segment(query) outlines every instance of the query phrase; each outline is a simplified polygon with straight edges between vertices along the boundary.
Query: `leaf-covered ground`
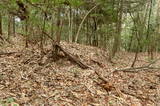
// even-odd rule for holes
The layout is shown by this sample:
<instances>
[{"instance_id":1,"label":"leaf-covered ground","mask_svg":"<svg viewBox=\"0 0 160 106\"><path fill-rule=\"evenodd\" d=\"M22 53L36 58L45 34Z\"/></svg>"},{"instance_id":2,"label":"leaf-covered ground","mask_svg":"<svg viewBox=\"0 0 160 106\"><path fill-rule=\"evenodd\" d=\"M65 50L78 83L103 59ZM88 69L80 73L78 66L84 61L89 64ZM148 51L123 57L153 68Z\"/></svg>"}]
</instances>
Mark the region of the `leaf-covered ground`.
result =
<instances>
[{"instance_id":1,"label":"leaf-covered ground","mask_svg":"<svg viewBox=\"0 0 160 106\"><path fill-rule=\"evenodd\" d=\"M3 44L0 49L0 52L17 52L9 55L0 55L0 97L1 101L5 100L8 98L13 98L15 103L19 104L21 106L160 106L160 70L156 69L145 69L135 70L131 72L117 71L113 70L118 69L130 67L134 59L134 53L120 52L113 60L113 64L107 61L108 56L108 52L98 48L76 44L71 44L64 42L61 43L62 47L67 50L86 64L93 68L89 69L82 69L78 66L72 62L68 60L64 55L59 60L55 61L51 58L51 51L49 45L46 49L46 55L41 55L40 51L35 47L31 46L27 49L24 48L24 44L20 41L24 39L14 38L12 44ZM149 63L146 53L140 53L137 61L135 67L141 66L145 65ZM160 66L160 62L158 61L152 66L156 67ZM99 76L101 76L108 81L104 83ZM155 58L160 57L159 53L155 54ZM95 73L97 71L98 75Z\"/></svg>"}]
</instances>

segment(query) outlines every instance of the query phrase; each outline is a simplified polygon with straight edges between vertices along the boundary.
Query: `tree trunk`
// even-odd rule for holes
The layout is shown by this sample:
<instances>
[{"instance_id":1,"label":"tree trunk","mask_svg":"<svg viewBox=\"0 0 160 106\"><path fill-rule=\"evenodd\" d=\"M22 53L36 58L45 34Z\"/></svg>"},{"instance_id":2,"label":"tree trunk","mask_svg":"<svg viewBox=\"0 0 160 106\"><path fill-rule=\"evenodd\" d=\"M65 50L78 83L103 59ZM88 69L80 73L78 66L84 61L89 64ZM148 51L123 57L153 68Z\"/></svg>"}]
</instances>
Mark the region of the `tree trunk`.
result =
<instances>
[{"instance_id":1,"label":"tree trunk","mask_svg":"<svg viewBox=\"0 0 160 106\"><path fill-rule=\"evenodd\" d=\"M41 38L40 42L40 46L41 52L43 55L44 50L44 46L43 48L45 42L44 35L43 31L44 33L45 31L46 19L45 14L44 12L43 19L43 24L41 28L41 32L42 30L41 35L40 40Z\"/></svg>"},{"instance_id":2,"label":"tree trunk","mask_svg":"<svg viewBox=\"0 0 160 106\"><path fill-rule=\"evenodd\" d=\"M25 43L25 47L28 48L29 37L28 32L28 20L26 18L25 23L25 34L26 32L25 37L26 39Z\"/></svg>"},{"instance_id":3,"label":"tree trunk","mask_svg":"<svg viewBox=\"0 0 160 106\"><path fill-rule=\"evenodd\" d=\"M16 17L12 16L12 33L15 37L16 30L15 25L15 18Z\"/></svg>"},{"instance_id":4,"label":"tree trunk","mask_svg":"<svg viewBox=\"0 0 160 106\"><path fill-rule=\"evenodd\" d=\"M130 53L132 44L133 38L133 34L130 38L130 41L128 46L128 50L126 51L129 51Z\"/></svg>"},{"instance_id":5,"label":"tree trunk","mask_svg":"<svg viewBox=\"0 0 160 106\"><path fill-rule=\"evenodd\" d=\"M72 19L73 21L72 16L72 7L70 5L69 12L69 36L68 41L71 42L72 42L73 29L72 26L73 28L73 24Z\"/></svg>"},{"instance_id":6,"label":"tree trunk","mask_svg":"<svg viewBox=\"0 0 160 106\"><path fill-rule=\"evenodd\" d=\"M117 24L117 31L114 37L114 42L110 55L109 59L110 61L112 57L113 58L120 47L121 39L121 32L122 28L121 27L122 23L123 9L123 0L121 0L119 6L120 4L120 10L118 11Z\"/></svg>"},{"instance_id":7,"label":"tree trunk","mask_svg":"<svg viewBox=\"0 0 160 106\"><path fill-rule=\"evenodd\" d=\"M8 16L8 40L10 37L12 32L11 31L11 23L12 21L10 13Z\"/></svg>"},{"instance_id":8,"label":"tree trunk","mask_svg":"<svg viewBox=\"0 0 160 106\"><path fill-rule=\"evenodd\" d=\"M89 42L89 18L87 18L86 27L86 43L88 46Z\"/></svg>"},{"instance_id":9,"label":"tree trunk","mask_svg":"<svg viewBox=\"0 0 160 106\"><path fill-rule=\"evenodd\" d=\"M11 36L15 34L15 20L13 15L9 14L8 15L8 40L10 37Z\"/></svg>"},{"instance_id":10,"label":"tree trunk","mask_svg":"<svg viewBox=\"0 0 160 106\"><path fill-rule=\"evenodd\" d=\"M53 49L54 49L53 53L53 57L56 59L57 59L58 51L59 53L59 48L56 46L60 44L61 34L61 23L62 25L60 16L61 12L61 7L58 8L57 19L57 25L56 23L57 27L56 36L56 41L54 45L53 43Z\"/></svg>"},{"instance_id":11,"label":"tree trunk","mask_svg":"<svg viewBox=\"0 0 160 106\"><path fill-rule=\"evenodd\" d=\"M51 36L54 40L53 35L54 37L54 15L52 15L51 24Z\"/></svg>"},{"instance_id":12,"label":"tree trunk","mask_svg":"<svg viewBox=\"0 0 160 106\"><path fill-rule=\"evenodd\" d=\"M3 33L2 28L2 16L0 12L0 35L4 34Z\"/></svg>"},{"instance_id":13,"label":"tree trunk","mask_svg":"<svg viewBox=\"0 0 160 106\"><path fill-rule=\"evenodd\" d=\"M97 30L97 23L95 18L93 18L93 23L94 21L93 25L94 23L93 28L93 43L92 41L93 45L92 43L93 46L98 46L98 42L97 33L96 34Z\"/></svg>"},{"instance_id":14,"label":"tree trunk","mask_svg":"<svg viewBox=\"0 0 160 106\"><path fill-rule=\"evenodd\" d=\"M150 34L150 26L151 28L150 24L152 11L152 4L153 6L152 2L154 1L151 0L150 3L149 15L148 20L148 25L146 37L146 41L150 41L148 43L148 56L152 58L150 59L153 59L153 46L155 46L151 43L153 43L152 40L153 38Z\"/></svg>"}]
</instances>

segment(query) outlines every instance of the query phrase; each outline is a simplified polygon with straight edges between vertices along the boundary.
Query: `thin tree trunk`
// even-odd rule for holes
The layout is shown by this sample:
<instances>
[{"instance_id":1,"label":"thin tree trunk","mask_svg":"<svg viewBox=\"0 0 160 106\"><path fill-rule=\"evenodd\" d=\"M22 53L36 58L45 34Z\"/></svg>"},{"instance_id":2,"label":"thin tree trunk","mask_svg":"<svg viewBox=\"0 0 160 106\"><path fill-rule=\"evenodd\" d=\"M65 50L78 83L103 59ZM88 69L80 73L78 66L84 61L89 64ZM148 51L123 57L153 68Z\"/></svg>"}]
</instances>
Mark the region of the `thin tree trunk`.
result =
<instances>
[{"instance_id":1,"label":"thin tree trunk","mask_svg":"<svg viewBox=\"0 0 160 106\"><path fill-rule=\"evenodd\" d=\"M41 53L45 52L44 51L44 46L43 48L44 45L44 41L45 43L44 38L44 33L42 32L45 32L45 28L46 20L45 14L44 12L43 19L43 23L41 35L41 40L40 45Z\"/></svg>"},{"instance_id":2,"label":"thin tree trunk","mask_svg":"<svg viewBox=\"0 0 160 106\"><path fill-rule=\"evenodd\" d=\"M2 28L2 16L0 12L0 35L4 34L3 33Z\"/></svg>"},{"instance_id":3,"label":"thin tree trunk","mask_svg":"<svg viewBox=\"0 0 160 106\"><path fill-rule=\"evenodd\" d=\"M10 37L12 32L11 31L11 23L12 21L11 16L12 15L8 14L8 40Z\"/></svg>"},{"instance_id":4,"label":"thin tree trunk","mask_svg":"<svg viewBox=\"0 0 160 106\"><path fill-rule=\"evenodd\" d=\"M94 23L93 28L93 46L98 46L98 40L96 32L97 32L97 23L95 18L93 18Z\"/></svg>"},{"instance_id":5,"label":"thin tree trunk","mask_svg":"<svg viewBox=\"0 0 160 106\"><path fill-rule=\"evenodd\" d=\"M134 66L137 60L139 51L139 46L137 45L136 51L133 63L132 63L131 67L135 67Z\"/></svg>"},{"instance_id":6,"label":"thin tree trunk","mask_svg":"<svg viewBox=\"0 0 160 106\"><path fill-rule=\"evenodd\" d=\"M123 9L123 0L121 0L120 3L120 9L118 13L117 26L117 31L114 37L114 42L110 55L109 59L111 62L111 58L113 58L120 47L121 37L121 32L122 28L121 27L122 23Z\"/></svg>"},{"instance_id":7,"label":"thin tree trunk","mask_svg":"<svg viewBox=\"0 0 160 106\"><path fill-rule=\"evenodd\" d=\"M25 41L26 39L25 43L25 47L28 48L29 44L29 38L28 29L29 25L28 20L27 18L25 21L25 39L26 37Z\"/></svg>"},{"instance_id":8,"label":"thin tree trunk","mask_svg":"<svg viewBox=\"0 0 160 106\"><path fill-rule=\"evenodd\" d=\"M98 5L95 6L89 10L83 18L78 28L78 30L76 34L75 41L76 43L78 40L78 36L79 38L80 31L84 22L87 17Z\"/></svg>"},{"instance_id":9,"label":"thin tree trunk","mask_svg":"<svg viewBox=\"0 0 160 106\"><path fill-rule=\"evenodd\" d=\"M133 34L130 38L129 46L128 47L128 51L131 51L131 49L133 38Z\"/></svg>"},{"instance_id":10,"label":"thin tree trunk","mask_svg":"<svg viewBox=\"0 0 160 106\"><path fill-rule=\"evenodd\" d=\"M53 35L54 37L54 15L52 15L51 23L52 21L51 28L51 36L54 40Z\"/></svg>"},{"instance_id":11,"label":"thin tree trunk","mask_svg":"<svg viewBox=\"0 0 160 106\"><path fill-rule=\"evenodd\" d=\"M14 16L10 14L8 14L8 40L10 37L11 36L15 34L15 23Z\"/></svg>"},{"instance_id":12,"label":"thin tree trunk","mask_svg":"<svg viewBox=\"0 0 160 106\"><path fill-rule=\"evenodd\" d=\"M153 47L152 44L153 46L152 42L153 43L152 41L151 43L152 39L150 35L150 23L151 19L152 7L153 4L151 3L154 1L151 0L150 3L149 15L148 22L148 26L147 31L146 40L149 41L148 46L148 54L149 58L151 55L151 59L153 59Z\"/></svg>"},{"instance_id":13,"label":"thin tree trunk","mask_svg":"<svg viewBox=\"0 0 160 106\"><path fill-rule=\"evenodd\" d=\"M15 37L16 30L15 25L15 18L16 17L12 16L12 33Z\"/></svg>"},{"instance_id":14,"label":"thin tree trunk","mask_svg":"<svg viewBox=\"0 0 160 106\"><path fill-rule=\"evenodd\" d=\"M87 19L86 22L87 20L86 25L86 43L88 46L89 42L89 23L88 19L89 21L88 17Z\"/></svg>"},{"instance_id":15,"label":"thin tree trunk","mask_svg":"<svg viewBox=\"0 0 160 106\"><path fill-rule=\"evenodd\" d=\"M72 42L73 29L72 14L72 7L70 5L69 12L69 36L68 41L71 42Z\"/></svg>"},{"instance_id":16,"label":"thin tree trunk","mask_svg":"<svg viewBox=\"0 0 160 106\"><path fill-rule=\"evenodd\" d=\"M56 46L60 44L61 34L61 23L62 25L61 20L61 16L60 18L61 11L61 7L58 8L57 19L57 25L56 23L57 27L56 36L56 41L54 45L53 43L53 49L54 49L53 53L53 57L56 59L57 59L58 51L59 53L59 48Z\"/></svg>"}]
</instances>

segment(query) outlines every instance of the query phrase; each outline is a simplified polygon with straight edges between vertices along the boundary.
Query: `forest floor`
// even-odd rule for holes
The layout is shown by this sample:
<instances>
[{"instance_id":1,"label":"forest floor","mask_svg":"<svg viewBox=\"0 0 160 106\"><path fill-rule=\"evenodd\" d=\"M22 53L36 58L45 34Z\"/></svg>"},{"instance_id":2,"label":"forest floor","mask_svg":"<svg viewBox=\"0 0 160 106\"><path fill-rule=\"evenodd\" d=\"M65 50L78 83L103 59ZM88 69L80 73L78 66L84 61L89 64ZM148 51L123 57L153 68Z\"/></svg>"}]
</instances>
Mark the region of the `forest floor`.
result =
<instances>
[{"instance_id":1,"label":"forest floor","mask_svg":"<svg viewBox=\"0 0 160 106\"><path fill-rule=\"evenodd\" d=\"M13 102L18 105L23 106L160 106L160 70L156 69L149 69L147 68L129 71L117 70L118 69L124 69L131 66L134 59L134 53L120 52L113 60L113 64L107 61L108 56L108 52L102 49L94 47L77 44L72 44L64 42L61 42L62 47L78 58L84 63L93 68L90 69L82 69L77 65L70 61L65 56L61 56L61 58L54 62L51 56L51 46L45 46L46 54L42 56L39 50L35 47L24 48L24 43L22 44L23 39L16 37L12 39L12 44L4 44L0 48L0 102ZM149 63L147 53L140 53L136 62L135 67L145 66ZM155 67L160 67L160 61L155 61L157 62L151 65ZM16 52L14 53L1 55L1 54L8 52ZM156 53L154 57L159 58L160 54ZM105 83L104 78L106 81Z\"/></svg>"}]
</instances>

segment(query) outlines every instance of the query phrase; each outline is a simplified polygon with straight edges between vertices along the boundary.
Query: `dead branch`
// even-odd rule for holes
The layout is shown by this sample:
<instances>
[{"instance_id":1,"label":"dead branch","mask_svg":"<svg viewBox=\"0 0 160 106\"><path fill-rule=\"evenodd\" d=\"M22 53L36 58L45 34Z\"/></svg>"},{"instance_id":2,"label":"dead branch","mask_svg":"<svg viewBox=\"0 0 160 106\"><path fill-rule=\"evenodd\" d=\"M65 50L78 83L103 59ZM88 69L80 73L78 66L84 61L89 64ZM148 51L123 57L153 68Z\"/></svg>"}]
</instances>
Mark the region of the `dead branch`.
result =
<instances>
[{"instance_id":1,"label":"dead branch","mask_svg":"<svg viewBox=\"0 0 160 106\"><path fill-rule=\"evenodd\" d=\"M104 64L96 60L92 59L90 60L95 63L100 67L103 68L104 66Z\"/></svg>"},{"instance_id":2,"label":"dead branch","mask_svg":"<svg viewBox=\"0 0 160 106\"><path fill-rule=\"evenodd\" d=\"M87 65L82 62L80 61L82 60L80 60L74 56L66 50L61 46L58 44L56 44L54 40L50 35L43 31L43 32L48 38L52 40L53 43L54 41L54 46L58 48L59 48L59 50L63 52L69 59L70 60L74 62L79 66L84 69L86 69L91 68L91 67Z\"/></svg>"},{"instance_id":3,"label":"dead branch","mask_svg":"<svg viewBox=\"0 0 160 106\"><path fill-rule=\"evenodd\" d=\"M106 78L105 78L99 74L96 70L94 70L96 75L99 76L97 77L103 81L103 82L108 83L108 79L107 81Z\"/></svg>"},{"instance_id":4,"label":"dead branch","mask_svg":"<svg viewBox=\"0 0 160 106\"><path fill-rule=\"evenodd\" d=\"M160 69L160 67L152 67L151 65L155 64L159 59L160 61L160 58L157 59L153 61L147 65L138 67L132 67L121 69L116 69L113 71L117 71L130 72L135 72L135 70L139 70L142 69L140 70L153 69Z\"/></svg>"},{"instance_id":5,"label":"dead branch","mask_svg":"<svg viewBox=\"0 0 160 106\"><path fill-rule=\"evenodd\" d=\"M3 35L0 35L0 39L4 42L6 42L10 44L12 43L3 37L1 36Z\"/></svg>"},{"instance_id":6,"label":"dead branch","mask_svg":"<svg viewBox=\"0 0 160 106\"><path fill-rule=\"evenodd\" d=\"M3 41L5 41L3 37L0 35L0 39Z\"/></svg>"},{"instance_id":7,"label":"dead branch","mask_svg":"<svg viewBox=\"0 0 160 106\"><path fill-rule=\"evenodd\" d=\"M8 56L16 53L18 52L7 52L9 53L5 52L0 52L0 56L4 55Z\"/></svg>"},{"instance_id":8,"label":"dead branch","mask_svg":"<svg viewBox=\"0 0 160 106\"><path fill-rule=\"evenodd\" d=\"M121 92L127 95L129 95L138 99L142 101L150 101L154 103L154 101L148 97L144 97L139 95L128 92L129 91L120 90Z\"/></svg>"},{"instance_id":9,"label":"dead branch","mask_svg":"<svg viewBox=\"0 0 160 106\"><path fill-rule=\"evenodd\" d=\"M58 44L54 45L58 47L56 48L60 48L58 49L63 52L69 59L70 60L74 62L82 68L85 69L90 68L90 67L82 62L77 58L70 53L59 45Z\"/></svg>"},{"instance_id":10,"label":"dead branch","mask_svg":"<svg viewBox=\"0 0 160 106\"><path fill-rule=\"evenodd\" d=\"M160 58L157 59L148 64L148 66L150 66L160 60Z\"/></svg>"}]
</instances>

